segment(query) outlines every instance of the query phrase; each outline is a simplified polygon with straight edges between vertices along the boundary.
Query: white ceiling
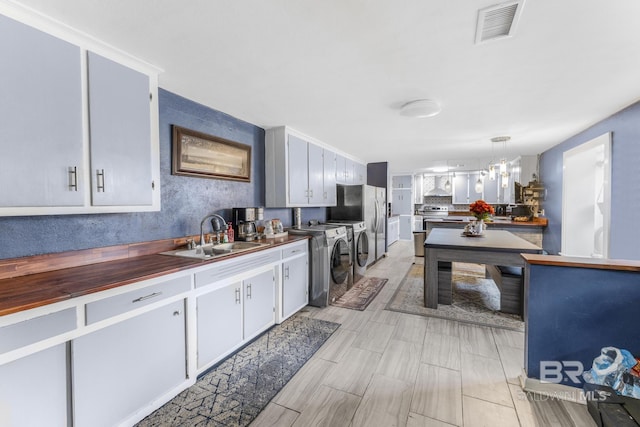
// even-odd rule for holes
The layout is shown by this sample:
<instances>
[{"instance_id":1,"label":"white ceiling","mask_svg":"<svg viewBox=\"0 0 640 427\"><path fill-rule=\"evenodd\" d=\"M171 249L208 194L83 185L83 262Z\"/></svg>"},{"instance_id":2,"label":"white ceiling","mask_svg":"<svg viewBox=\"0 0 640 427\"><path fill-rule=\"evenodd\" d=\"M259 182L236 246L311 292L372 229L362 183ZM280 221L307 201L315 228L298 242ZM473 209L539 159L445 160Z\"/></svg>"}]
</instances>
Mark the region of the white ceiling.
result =
<instances>
[{"instance_id":1,"label":"white ceiling","mask_svg":"<svg viewBox=\"0 0 640 427\"><path fill-rule=\"evenodd\" d=\"M448 162L473 164L473 159L491 158L491 136L511 135L507 150L509 156L538 154L640 99L640 2L636 0L526 0L514 37L478 44L474 42L478 10L501 0L235 0L19 0L23 4L89 34L165 70L160 76L160 87L264 128L285 124L367 162L389 161L391 173L408 172ZM439 100L443 112L433 118L413 119L399 115L399 106L420 97Z\"/></svg>"}]
</instances>

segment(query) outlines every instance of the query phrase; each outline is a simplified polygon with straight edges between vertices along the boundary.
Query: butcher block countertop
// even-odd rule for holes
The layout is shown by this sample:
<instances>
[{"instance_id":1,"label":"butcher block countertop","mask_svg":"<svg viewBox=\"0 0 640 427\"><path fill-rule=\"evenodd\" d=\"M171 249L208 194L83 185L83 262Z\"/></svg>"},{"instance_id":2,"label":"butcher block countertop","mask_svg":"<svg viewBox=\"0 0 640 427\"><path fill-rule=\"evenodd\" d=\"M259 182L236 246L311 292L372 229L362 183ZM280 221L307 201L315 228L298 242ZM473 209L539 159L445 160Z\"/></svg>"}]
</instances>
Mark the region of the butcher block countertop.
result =
<instances>
[{"instance_id":1,"label":"butcher block countertop","mask_svg":"<svg viewBox=\"0 0 640 427\"><path fill-rule=\"evenodd\" d=\"M292 235L283 238L257 241L268 245L247 251L209 260L163 255L158 253L178 248L186 243L186 239L174 239L101 248L4 260L0 260L0 316L14 313L113 288L211 263L222 261L297 241L306 240L308 236L296 236Z\"/></svg>"}]
</instances>

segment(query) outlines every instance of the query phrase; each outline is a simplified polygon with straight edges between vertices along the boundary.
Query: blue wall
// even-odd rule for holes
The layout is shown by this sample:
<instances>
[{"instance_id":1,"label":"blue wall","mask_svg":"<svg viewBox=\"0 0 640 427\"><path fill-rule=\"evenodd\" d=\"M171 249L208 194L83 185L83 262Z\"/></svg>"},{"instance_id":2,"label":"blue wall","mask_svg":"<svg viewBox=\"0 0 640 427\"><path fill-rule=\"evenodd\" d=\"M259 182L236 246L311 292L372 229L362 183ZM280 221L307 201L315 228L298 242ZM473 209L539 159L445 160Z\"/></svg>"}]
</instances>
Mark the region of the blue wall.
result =
<instances>
[{"instance_id":1,"label":"blue wall","mask_svg":"<svg viewBox=\"0 0 640 427\"><path fill-rule=\"evenodd\" d=\"M0 217L0 259L91 248L199 234L200 221L207 213L216 212L230 220L232 207L264 206L264 129L191 101L167 91L159 89L161 189L161 211L141 213L15 217ZM171 128L172 124L247 144L252 147L251 182L247 183L171 175ZM280 218L285 226L291 225L291 209L265 209L265 219ZM303 221L310 219L325 220L325 208L303 208Z\"/></svg>"},{"instance_id":2,"label":"blue wall","mask_svg":"<svg viewBox=\"0 0 640 427\"><path fill-rule=\"evenodd\" d=\"M557 254L561 248L562 194L562 157L564 152L605 133L612 132L612 178L610 242L609 258L640 260L640 229L636 219L640 210L640 103L636 103L543 153L540 164L540 176L547 189L547 199L544 203L545 214L549 220L549 225L545 231L543 241L545 250L551 254Z\"/></svg>"},{"instance_id":3,"label":"blue wall","mask_svg":"<svg viewBox=\"0 0 640 427\"><path fill-rule=\"evenodd\" d=\"M582 268L539 265L530 265L529 276L529 285L526 290L526 342L525 365L528 377L540 379L540 361L580 361L586 369L590 369L593 359L599 354L602 347L611 346L627 349L636 356L640 353L640 344L637 325L638 313L637 303L640 299L640 273ZM563 383L570 386L576 386L565 376Z\"/></svg>"}]
</instances>

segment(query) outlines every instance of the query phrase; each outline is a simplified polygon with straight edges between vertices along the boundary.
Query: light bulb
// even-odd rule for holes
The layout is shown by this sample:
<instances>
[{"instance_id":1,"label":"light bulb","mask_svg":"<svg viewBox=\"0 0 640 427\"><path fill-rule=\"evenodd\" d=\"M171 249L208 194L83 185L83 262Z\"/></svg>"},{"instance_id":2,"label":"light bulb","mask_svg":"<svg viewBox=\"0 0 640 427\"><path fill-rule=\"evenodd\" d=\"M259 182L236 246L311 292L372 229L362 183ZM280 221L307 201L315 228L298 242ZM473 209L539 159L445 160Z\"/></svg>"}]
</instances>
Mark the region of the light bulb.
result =
<instances>
[{"instance_id":1,"label":"light bulb","mask_svg":"<svg viewBox=\"0 0 640 427\"><path fill-rule=\"evenodd\" d=\"M508 175L506 172L503 174L501 174L501 187L503 188L507 188L508 186Z\"/></svg>"},{"instance_id":2,"label":"light bulb","mask_svg":"<svg viewBox=\"0 0 640 427\"><path fill-rule=\"evenodd\" d=\"M496 174L495 165L490 165L489 168L489 179L493 181L496 179Z\"/></svg>"},{"instance_id":3,"label":"light bulb","mask_svg":"<svg viewBox=\"0 0 640 427\"><path fill-rule=\"evenodd\" d=\"M475 186L475 192L477 193L481 193L483 189L483 184L480 178L476 181Z\"/></svg>"},{"instance_id":4,"label":"light bulb","mask_svg":"<svg viewBox=\"0 0 640 427\"><path fill-rule=\"evenodd\" d=\"M507 170L506 160L505 159L501 159L500 164L500 174L506 174Z\"/></svg>"}]
</instances>

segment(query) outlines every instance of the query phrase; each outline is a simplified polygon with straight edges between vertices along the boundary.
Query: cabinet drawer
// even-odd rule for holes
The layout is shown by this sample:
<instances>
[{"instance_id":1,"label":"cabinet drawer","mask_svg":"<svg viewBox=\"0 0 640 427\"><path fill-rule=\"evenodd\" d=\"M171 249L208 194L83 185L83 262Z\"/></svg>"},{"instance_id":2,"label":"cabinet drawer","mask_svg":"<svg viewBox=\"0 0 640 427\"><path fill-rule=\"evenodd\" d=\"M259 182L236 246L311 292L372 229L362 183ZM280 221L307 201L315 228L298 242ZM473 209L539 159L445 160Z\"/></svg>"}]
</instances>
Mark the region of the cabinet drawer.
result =
<instances>
[{"instance_id":1,"label":"cabinet drawer","mask_svg":"<svg viewBox=\"0 0 640 427\"><path fill-rule=\"evenodd\" d=\"M87 325L94 323L125 312L139 308L158 301L190 290L190 276L185 276L166 281L158 284L122 294L100 300L86 305L86 321Z\"/></svg>"},{"instance_id":2,"label":"cabinet drawer","mask_svg":"<svg viewBox=\"0 0 640 427\"><path fill-rule=\"evenodd\" d=\"M307 251L307 244L308 244L305 240L305 242L282 249L282 258L284 259L290 257L295 256Z\"/></svg>"},{"instance_id":3,"label":"cabinet drawer","mask_svg":"<svg viewBox=\"0 0 640 427\"><path fill-rule=\"evenodd\" d=\"M272 263L280 261L280 251L274 250L266 253L261 253L254 256L246 255L235 260L223 261L216 263L210 268L195 274L195 286L196 288L208 285L223 279L229 277Z\"/></svg>"},{"instance_id":4,"label":"cabinet drawer","mask_svg":"<svg viewBox=\"0 0 640 427\"><path fill-rule=\"evenodd\" d=\"M11 351L66 332L72 331L76 326L76 312L75 308L69 308L58 312L38 317L0 328L0 353Z\"/></svg>"}]
</instances>

